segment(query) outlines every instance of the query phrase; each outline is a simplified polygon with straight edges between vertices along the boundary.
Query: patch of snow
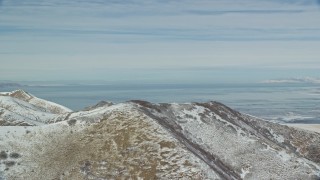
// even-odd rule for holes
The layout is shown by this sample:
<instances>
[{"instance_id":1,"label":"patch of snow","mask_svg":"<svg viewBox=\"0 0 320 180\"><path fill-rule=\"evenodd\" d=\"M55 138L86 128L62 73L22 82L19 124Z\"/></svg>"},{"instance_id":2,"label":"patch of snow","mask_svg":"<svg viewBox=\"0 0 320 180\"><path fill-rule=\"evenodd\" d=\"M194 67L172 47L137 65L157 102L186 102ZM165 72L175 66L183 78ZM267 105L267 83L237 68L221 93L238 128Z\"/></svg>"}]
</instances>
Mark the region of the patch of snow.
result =
<instances>
[{"instance_id":1,"label":"patch of snow","mask_svg":"<svg viewBox=\"0 0 320 180\"><path fill-rule=\"evenodd\" d=\"M242 167L240 176L243 180L244 179L246 175L250 173L250 167L245 167L247 168L243 168Z\"/></svg>"},{"instance_id":2,"label":"patch of snow","mask_svg":"<svg viewBox=\"0 0 320 180\"><path fill-rule=\"evenodd\" d=\"M1 95L7 96L10 95L10 92L0 92L0 96Z\"/></svg>"},{"instance_id":3,"label":"patch of snow","mask_svg":"<svg viewBox=\"0 0 320 180\"><path fill-rule=\"evenodd\" d=\"M288 161L293 157L284 150L281 151L278 151L278 152L277 156L281 158L282 160L286 162L287 161Z\"/></svg>"},{"instance_id":4,"label":"patch of snow","mask_svg":"<svg viewBox=\"0 0 320 180\"><path fill-rule=\"evenodd\" d=\"M57 113L65 113L72 112L72 110L66 107L50 101L45 100L35 97L33 98L28 102L31 104L38 106L40 106L46 109L55 109L59 112Z\"/></svg>"},{"instance_id":5,"label":"patch of snow","mask_svg":"<svg viewBox=\"0 0 320 180\"><path fill-rule=\"evenodd\" d=\"M274 132L271 128L268 128L269 132L271 133L275 140L276 139L279 143L283 143L284 141L284 137L281 135L279 135L275 133Z\"/></svg>"},{"instance_id":6,"label":"patch of snow","mask_svg":"<svg viewBox=\"0 0 320 180\"><path fill-rule=\"evenodd\" d=\"M318 174L316 175L320 177L320 168L319 164L313 162L307 159L298 159L296 160L300 163L298 164L303 164L305 166L310 168L314 168L317 169L316 173Z\"/></svg>"},{"instance_id":7,"label":"patch of snow","mask_svg":"<svg viewBox=\"0 0 320 180\"><path fill-rule=\"evenodd\" d=\"M105 115L113 111L118 110L130 110L133 106L130 104L122 103L121 103L114 105L105 107L107 106L100 107L87 111L83 111L75 112L70 115L69 119L88 119L92 120L97 121L101 120Z\"/></svg>"},{"instance_id":8,"label":"patch of snow","mask_svg":"<svg viewBox=\"0 0 320 180\"><path fill-rule=\"evenodd\" d=\"M215 119L220 120L218 121L224 122L227 126L231 126L232 127L237 131L237 135L240 137L242 134L246 134L242 129L237 126L233 124L228 121L225 120L218 115L216 114L214 114Z\"/></svg>"},{"instance_id":9,"label":"patch of snow","mask_svg":"<svg viewBox=\"0 0 320 180\"><path fill-rule=\"evenodd\" d=\"M187 115L187 116L183 116L188 119L191 119L187 117L189 116L190 117L195 118L195 119L199 124L203 124L203 123L199 114L203 113L205 112L205 108L200 106L196 106L190 110L183 109L182 112L182 114Z\"/></svg>"},{"instance_id":10,"label":"patch of snow","mask_svg":"<svg viewBox=\"0 0 320 180\"><path fill-rule=\"evenodd\" d=\"M27 102L8 96L0 96L0 106L3 110L4 114L0 115L3 117L6 117L5 120L8 119L22 121L26 120L26 121L30 120L39 122L40 123L45 123L58 116L58 115L47 112L46 111L45 109L41 109Z\"/></svg>"}]
</instances>

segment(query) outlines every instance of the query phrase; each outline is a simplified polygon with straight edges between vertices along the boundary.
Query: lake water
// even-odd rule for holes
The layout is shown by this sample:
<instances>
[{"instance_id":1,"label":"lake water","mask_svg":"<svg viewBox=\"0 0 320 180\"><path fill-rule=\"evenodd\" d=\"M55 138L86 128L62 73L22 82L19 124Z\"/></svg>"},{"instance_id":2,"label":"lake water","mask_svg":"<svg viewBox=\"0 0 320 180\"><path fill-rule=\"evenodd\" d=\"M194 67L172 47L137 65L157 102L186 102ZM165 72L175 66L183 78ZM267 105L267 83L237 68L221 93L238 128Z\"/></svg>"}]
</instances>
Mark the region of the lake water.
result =
<instances>
[{"instance_id":1,"label":"lake water","mask_svg":"<svg viewBox=\"0 0 320 180\"><path fill-rule=\"evenodd\" d=\"M80 110L85 107L93 105L102 100L111 101L116 103L135 99L146 100L152 102L195 102L218 101L223 103L239 111L267 119L272 121L302 123L320 123L320 86L311 84L261 84L258 83L254 84L143 84L85 85L51 86L26 86L21 88L38 97L52 101L63 105L75 110ZM0 91L10 91L16 89L15 87L1 87Z\"/></svg>"}]
</instances>

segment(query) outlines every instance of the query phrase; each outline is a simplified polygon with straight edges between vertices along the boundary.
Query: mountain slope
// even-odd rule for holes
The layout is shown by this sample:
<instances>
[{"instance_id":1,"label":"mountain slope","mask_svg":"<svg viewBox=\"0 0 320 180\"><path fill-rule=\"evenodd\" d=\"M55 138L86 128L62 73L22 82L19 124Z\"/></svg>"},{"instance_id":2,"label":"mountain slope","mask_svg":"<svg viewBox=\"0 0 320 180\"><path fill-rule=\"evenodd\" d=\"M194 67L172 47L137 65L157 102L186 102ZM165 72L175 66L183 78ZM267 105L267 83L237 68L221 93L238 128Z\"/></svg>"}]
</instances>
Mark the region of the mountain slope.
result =
<instances>
[{"instance_id":1,"label":"mountain slope","mask_svg":"<svg viewBox=\"0 0 320 180\"><path fill-rule=\"evenodd\" d=\"M4 126L0 127L0 178L7 179L114 179L118 178L127 179L265 179L320 179L320 134L315 132L307 131L268 122L235 111L217 102L200 103L168 104L156 104L136 100L119 104L105 103L100 103L83 111L76 112L62 113L60 118L55 117L47 122L52 124L25 127L21 126L9 127Z\"/></svg>"},{"instance_id":2,"label":"mountain slope","mask_svg":"<svg viewBox=\"0 0 320 180\"><path fill-rule=\"evenodd\" d=\"M273 178L280 179L291 179L295 177L300 177L303 179L309 179L309 170L302 171L301 163L311 167L315 166L314 172L319 176L320 171L319 166L320 161L319 151L320 143L319 134L296 130L282 125L270 123L236 112L218 102L181 104L163 104L157 105L146 102L138 101L134 101L139 104L144 112L164 126L170 128L171 132L189 147L191 146L190 150L197 149L201 149L200 153L203 160L211 163L216 172L221 172L222 176L227 179L239 179L236 174L240 174L240 176L255 179ZM230 177L224 173L231 175Z\"/></svg>"}]
</instances>

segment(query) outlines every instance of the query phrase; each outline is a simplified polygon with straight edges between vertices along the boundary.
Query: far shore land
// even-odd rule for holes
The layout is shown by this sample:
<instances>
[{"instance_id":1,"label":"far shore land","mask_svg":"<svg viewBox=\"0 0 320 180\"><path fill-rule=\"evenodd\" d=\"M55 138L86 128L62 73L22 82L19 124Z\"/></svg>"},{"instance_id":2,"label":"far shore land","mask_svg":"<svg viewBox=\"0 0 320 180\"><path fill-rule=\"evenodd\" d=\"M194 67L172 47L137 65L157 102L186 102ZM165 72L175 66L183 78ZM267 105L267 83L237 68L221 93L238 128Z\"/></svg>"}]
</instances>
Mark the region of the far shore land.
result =
<instances>
[{"instance_id":1,"label":"far shore land","mask_svg":"<svg viewBox=\"0 0 320 180\"><path fill-rule=\"evenodd\" d=\"M291 127L293 127L303 129L311 131L314 131L320 133L320 124L284 124Z\"/></svg>"}]
</instances>

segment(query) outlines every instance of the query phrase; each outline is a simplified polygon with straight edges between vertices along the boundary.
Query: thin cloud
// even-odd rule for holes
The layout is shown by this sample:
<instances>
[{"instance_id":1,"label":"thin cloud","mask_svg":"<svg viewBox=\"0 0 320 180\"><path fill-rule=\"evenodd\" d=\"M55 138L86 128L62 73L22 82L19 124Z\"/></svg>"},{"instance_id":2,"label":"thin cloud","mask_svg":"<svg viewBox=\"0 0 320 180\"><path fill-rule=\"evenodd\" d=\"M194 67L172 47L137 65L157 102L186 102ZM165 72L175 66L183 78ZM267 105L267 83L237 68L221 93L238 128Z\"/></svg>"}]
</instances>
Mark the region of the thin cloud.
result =
<instances>
[{"instance_id":1,"label":"thin cloud","mask_svg":"<svg viewBox=\"0 0 320 180\"><path fill-rule=\"evenodd\" d=\"M214 15L231 14L277 14L282 13L289 14L298 13L302 13L306 11L302 10L267 10L269 9L265 10L261 9L263 10L215 10L211 11L205 10L193 10L185 11L188 13L198 15Z\"/></svg>"},{"instance_id":2,"label":"thin cloud","mask_svg":"<svg viewBox=\"0 0 320 180\"><path fill-rule=\"evenodd\" d=\"M274 84L291 83L307 83L316 84L320 84L320 78L308 77L305 77L301 78L296 78L280 79L275 79L262 81L262 83L270 84Z\"/></svg>"}]
</instances>

